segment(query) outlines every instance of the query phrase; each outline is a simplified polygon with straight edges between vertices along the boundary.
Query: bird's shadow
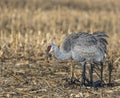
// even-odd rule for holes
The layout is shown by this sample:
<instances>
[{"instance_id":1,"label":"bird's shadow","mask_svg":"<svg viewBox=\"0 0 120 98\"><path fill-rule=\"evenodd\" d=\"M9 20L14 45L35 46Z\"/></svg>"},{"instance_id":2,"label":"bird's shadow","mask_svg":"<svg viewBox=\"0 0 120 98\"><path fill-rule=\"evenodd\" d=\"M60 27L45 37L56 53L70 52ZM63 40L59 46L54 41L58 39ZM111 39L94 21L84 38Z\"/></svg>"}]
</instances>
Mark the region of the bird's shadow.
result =
<instances>
[{"instance_id":1,"label":"bird's shadow","mask_svg":"<svg viewBox=\"0 0 120 98\"><path fill-rule=\"evenodd\" d=\"M103 87L103 88L108 87L113 87L120 86L120 83L115 82L107 83L103 83L101 86L101 82L99 81L100 80L96 81L93 83L97 85L94 86L89 83L82 84L83 85L87 87L93 87L97 89ZM75 80L73 81L72 82L70 78L66 78L62 79L65 81L64 87L66 88L71 87L81 86L81 82L81 81L77 79L73 79Z\"/></svg>"},{"instance_id":2,"label":"bird's shadow","mask_svg":"<svg viewBox=\"0 0 120 98\"><path fill-rule=\"evenodd\" d=\"M120 83L114 82L110 82L112 83L106 83L105 85L109 87L113 87L120 86Z\"/></svg>"}]
</instances>

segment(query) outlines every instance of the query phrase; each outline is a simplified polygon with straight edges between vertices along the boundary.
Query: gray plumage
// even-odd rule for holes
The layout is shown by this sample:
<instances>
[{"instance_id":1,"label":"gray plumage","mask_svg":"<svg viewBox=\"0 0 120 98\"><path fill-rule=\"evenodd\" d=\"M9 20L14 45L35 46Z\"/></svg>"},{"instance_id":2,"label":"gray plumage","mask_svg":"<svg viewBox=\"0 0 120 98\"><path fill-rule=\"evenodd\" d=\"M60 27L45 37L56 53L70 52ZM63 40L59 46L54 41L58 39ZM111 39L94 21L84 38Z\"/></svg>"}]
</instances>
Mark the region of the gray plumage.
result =
<instances>
[{"instance_id":1,"label":"gray plumage","mask_svg":"<svg viewBox=\"0 0 120 98\"><path fill-rule=\"evenodd\" d=\"M81 33L75 33L71 34L65 38L65 39L62 44L61 49L60 51L56 51L59 53L57 53L54 51L56 55L56 58L64 60L64 59L68 59L71 58L81 62L81 61L92 62L99 62L104 60L104 57L107 52L107 47L106 49L107 41L108 36L105 34L101 32L96 32L92 34L86 33L87 32L83 32ZM62 56L59 55L64 55ZM54 44L53 46L55 46Z\"/></svg>"},{"instance_id":2,"label":"gray plumage","mask_svg":"<svg viewBox=\"0 0 120 98\"><path fill-rule=\"evenodd\" d=\"M105 55L107 52L107 44L108 44L107 40L108 36L105 33L101 32L95 32L92 34L90 34L86 32L81 32L79 33L75 33L71 34L65 38L63 42L60 50L59 50L57 45L53 44L49 44L47 48L47 50L50 54L50 52L54 52L56 58L59 59L64 60L69 59L73 58L72 59L81 63L83 67L82 70L83 70L82 75L82 79L84 85L85 83L86 78L85 73L85 66L86 62L89 62L95 65L96 64L101 64L101 82L102 80L102 73L103 69L102 69L105 56ZM93 82L92 77L92 71L91 71L90 75L91 79L90 82ZM93 83L92 85L94 85Z\"/></svg>"}]
</instances>

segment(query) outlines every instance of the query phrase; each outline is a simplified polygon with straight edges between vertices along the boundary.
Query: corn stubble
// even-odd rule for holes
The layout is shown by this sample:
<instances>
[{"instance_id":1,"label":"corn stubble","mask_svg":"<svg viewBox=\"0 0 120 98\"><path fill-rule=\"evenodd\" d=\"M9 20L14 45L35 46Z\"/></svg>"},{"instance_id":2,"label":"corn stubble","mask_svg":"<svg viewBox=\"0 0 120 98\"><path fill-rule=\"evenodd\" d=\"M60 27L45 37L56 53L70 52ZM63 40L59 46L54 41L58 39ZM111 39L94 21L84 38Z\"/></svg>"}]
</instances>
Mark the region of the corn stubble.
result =
<instances>
[{"instance_id":1,"label":"corn stubble","mask_svg":"<svg viewBox=\"0 0 120 98\"><path fill-rule=\"evenodd\" d=\"M98 0L54 0L46 0L44 4L44 0L22 0L18 1L14 0L8 1L10 0L1 0L0 9L0 53L0 97L11 97L15 98L18 97L23 97L29 98L30 96L34 98L52 98L56 97L61 98L65 97L68 98L83 98L81 97L88 98L103 98L118 98L120 95L120 86L118 85L110 88L108 87L100 88L96 91L92 88L87 87L83 87L81 92L79 91L80 87L76 86L65 88L64 85L66 83L65 79L69 77L69 61L64 62L49 58L51 59L46 60L45 55L46 46L50 43L53 42L60 46L65 36L74 32L80 32L85 31L91 33L95 31L103 31L110 36L109 37L108 54L106 58L106 62L104 68L104 78L105 82L113 82L119 84L120 82L120 39L119 40L120 32L120 1L108 0L104 1ZM75 69L76 77L81 78L81 66L76 66ZM109 77L108 76L109 72L108 71L109 69L111 73L111 81L108 81ZM97 75L94 74L94 78L95 76L97 80ZM112 65L112 71L110 68ZM87 71L87 76L89 75Z\"/></svg>"}]
</instances>

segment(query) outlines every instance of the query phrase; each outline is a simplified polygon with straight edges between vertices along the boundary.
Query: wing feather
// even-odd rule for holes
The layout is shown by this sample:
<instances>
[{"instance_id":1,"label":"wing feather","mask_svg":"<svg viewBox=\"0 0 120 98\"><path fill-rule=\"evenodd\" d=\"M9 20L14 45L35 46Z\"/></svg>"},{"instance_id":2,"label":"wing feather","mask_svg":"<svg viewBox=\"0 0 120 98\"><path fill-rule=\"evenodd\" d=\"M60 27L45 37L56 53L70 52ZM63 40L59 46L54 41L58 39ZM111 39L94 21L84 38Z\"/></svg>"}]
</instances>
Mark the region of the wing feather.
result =
<instances>
[{"instance_id":1,"label":"wing feather","mask_svg":"<svg viewBox=\"0 0 120 98\"><path fill-rule=\"evenodd\" d=\"M70 52L70 51L74 52L73 54L73 58L78 59L86 59L84 58L92 59L90 58L94 59L99 58L97 59L101 58L100 59L104 57L104 56L107 52L107 44L108 44L107 40L108 36L105 34L101 32L95 32L92 34L90 34L86 32L82 32L78 33L74 33L65 38L65 40L63 42L62 47L61 47L64 52Z\"/></svg>"},{"instance_id":2,"label":"wing feather","mask_svg":"<svg viewBox=\"0 0 120 98\"><path fill-rule=\"evenodd\" d=\"M71 34L65 38L62 44L62 45L61 49L65 52L70 52L71 51L71 47L73 44L80 36L81 34L82 36L83 32L81 33L75 33Z\"/></svg>"},{"instance_id":3,"label":"wing feather","mask_svg":"<svg viewBox=\"0 0 120 98\"><path fill-rule=\"evenodd\" d=\"M108 45L107 39L108 37L105 33L101 32L94 32L93 35L97 40L98 44L99 45L97 45L104 54L107 53L107 43Z\"/></svg>"}]
</instances>

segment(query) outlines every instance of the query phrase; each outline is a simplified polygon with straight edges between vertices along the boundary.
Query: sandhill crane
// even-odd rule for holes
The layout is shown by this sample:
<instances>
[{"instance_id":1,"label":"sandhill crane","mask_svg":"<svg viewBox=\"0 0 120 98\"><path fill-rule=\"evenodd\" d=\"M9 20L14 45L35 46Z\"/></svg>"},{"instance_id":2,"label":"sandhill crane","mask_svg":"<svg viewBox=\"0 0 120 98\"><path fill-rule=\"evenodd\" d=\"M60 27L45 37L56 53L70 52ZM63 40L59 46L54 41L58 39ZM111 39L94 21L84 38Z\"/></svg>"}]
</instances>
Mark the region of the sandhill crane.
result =
<instances>
[{"instance_id":1,"label":"sandhill crane","mask_svg":"<svg viewBox=\"0 0 120 98\"><path fill-rule=\"evenodd\" d=\"M92 63L91 67L90 78L91 85L94 85L93 80L93 66L95 66L97 64L101 64L101 83L102 81L103 64L105 57L106 52L107 54L107 40L108 36L104 33L100 32L95 32L92 34L90 34L86 32L82 32L78 33L75 33L71 34L65 38L62 44L62 46L60 50L59 50L58 46L52 43L47 46L47 52L49 53L54 52L56 58L61 60L74 59L72 60L77 61L81 63L82 65L82 84L85 84L85 80L86 81L88 82L86 77L85 74L86 66L85 66L87 62L88 62ZM72 79L74 78L73 68L71 72L72 74L71 80Z\"/></svg>"}]
</instances>

